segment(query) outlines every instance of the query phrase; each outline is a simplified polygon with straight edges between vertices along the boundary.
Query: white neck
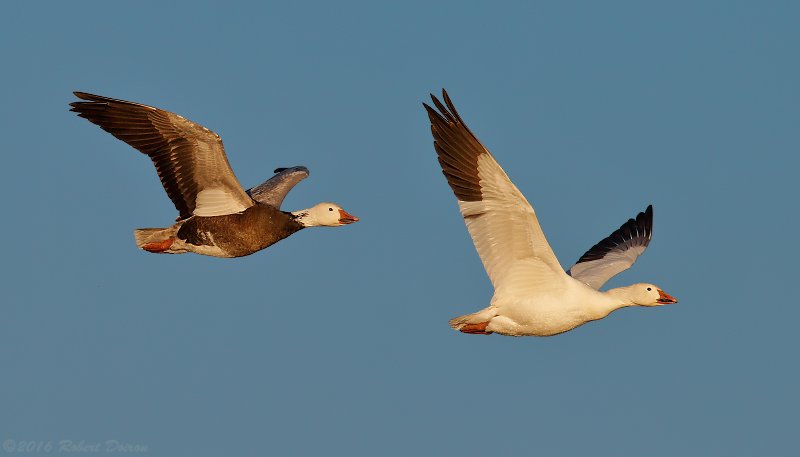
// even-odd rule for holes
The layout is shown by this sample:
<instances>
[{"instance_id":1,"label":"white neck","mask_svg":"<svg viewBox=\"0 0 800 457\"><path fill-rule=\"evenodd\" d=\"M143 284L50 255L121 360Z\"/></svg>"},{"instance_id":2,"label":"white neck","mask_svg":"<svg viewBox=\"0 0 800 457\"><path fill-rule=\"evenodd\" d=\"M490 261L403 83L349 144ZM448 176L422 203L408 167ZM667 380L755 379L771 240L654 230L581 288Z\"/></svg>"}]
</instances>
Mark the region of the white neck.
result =
<instances>
[{"instance_id":1,"label":"white neck","mask_svg":"<svg viewBox=\"0 0 800 457\"><path fill-rule=\"evenodd\" d=\"M298 211L290 213L296 218L294 219L304 227L320 226L321 225L317 220L311 213L311 208Z\"/></svg>"},{"instance_id":2,"label":"white neck","mask_svg":"<svg viewBox=\"0 0 800 457\"><path fill-rule=\"evenodd\" d=\"M630 297L629 287L613 288L605 292L599 292L604 298L604 300L595 302L595 313L599 316L598 319L605 317L613 311L621 308L635 305Z\"/></svg>"}]
</instances>

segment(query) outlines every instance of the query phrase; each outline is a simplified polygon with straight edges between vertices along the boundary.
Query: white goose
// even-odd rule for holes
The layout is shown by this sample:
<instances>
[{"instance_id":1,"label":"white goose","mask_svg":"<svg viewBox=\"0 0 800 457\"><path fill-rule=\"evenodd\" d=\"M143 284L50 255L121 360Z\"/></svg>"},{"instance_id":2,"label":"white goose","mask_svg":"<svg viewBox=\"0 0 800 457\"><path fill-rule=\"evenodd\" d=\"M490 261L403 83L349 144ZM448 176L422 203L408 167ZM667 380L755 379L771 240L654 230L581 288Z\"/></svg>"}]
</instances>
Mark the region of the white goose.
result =
<instances>
[{"instance_id":1,"label":"white goose","mask_svg":"<svg viewBox=\"0 0 800 457\"><path fill-rule=\"evenodd\" d=\"M448 181L458 200L460 210L476 248L495 290L490 306L476 313L461 316L450 320L451 327L465 333L480 334L497 333L514 336L549 336L568 331L588 322L604 318L614 310L629 306L657 306L678 301L652 284L640 284L599 292L599 288L613 276L631 267L648 245L652 235L652 206L589 250L568 273L563 270L544 236L532 207L510 180L494 158L463 122L443 89L444 107L434 95L430 95L439 112L423 103L428 112L439 162Z\"/></svg>"}]
</instances>

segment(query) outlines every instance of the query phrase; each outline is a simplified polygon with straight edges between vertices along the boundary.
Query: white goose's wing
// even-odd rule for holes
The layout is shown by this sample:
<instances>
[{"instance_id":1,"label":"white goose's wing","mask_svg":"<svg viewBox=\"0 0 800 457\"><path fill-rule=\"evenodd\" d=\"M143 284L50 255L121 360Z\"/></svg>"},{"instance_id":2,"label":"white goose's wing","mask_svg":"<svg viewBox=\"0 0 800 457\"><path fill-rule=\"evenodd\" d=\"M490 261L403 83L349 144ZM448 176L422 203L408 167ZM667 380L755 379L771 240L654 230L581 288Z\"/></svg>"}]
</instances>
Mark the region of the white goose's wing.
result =
<instances>
[{"instance_id":1,"label":"white goose's wing","mask_svg":"<svg viewBox=\"0 0 800 457\"><path fill-rule=\"evenodd\" d=\"M298 183L309 175L308 169L303 166L297 166L289 168L278 168L273 172L277 174L265 182L246 191L250 197L259 202L280 209L283 200L290 190Z\"/></svg>"},{"instance_id":2,"label":"white goose's wing","mask_svg":"<svg viewBox=\"0 0 800 457\"><path fill-rule=\"evenodd\" d=\"M497 293L506 293L518 296L551 290L563 287L567 277L545 238L533 209L492 156L462 121L447 94L443 91L444 106L431 94L433 102L441 114L426 104L439 162L450 186L458 199L461 212L480 258Z\"/></svg>"},{"instance_id":3,"label":"white goose's wing","mask_svg":"<svg viewBox=\"0 0 800 457\"><path fill-rule=\"evenodd\" d=\"M635 220L631 218L617 230L586 252L568 272L571 276L595 289L599 288L615 275L631 267L648 246L652 236L653 211L651 204L645 211L638 214Z\"/></svg>"},{"instance_id":4,"label":"white goose's wing","mask_svg":"<svg viewBox=\"0 0 800 457\"><path fill-rule=\"evenodd\" d=\"M164 188L180 214L179 220L192 216L216 216L241 212L254 204L237 180L227 160L220 137L215 133L176 114L145 105L75 91L77 98L88 101L70 103L73 111L151 158Z\"/></svg>"}]
</instances>

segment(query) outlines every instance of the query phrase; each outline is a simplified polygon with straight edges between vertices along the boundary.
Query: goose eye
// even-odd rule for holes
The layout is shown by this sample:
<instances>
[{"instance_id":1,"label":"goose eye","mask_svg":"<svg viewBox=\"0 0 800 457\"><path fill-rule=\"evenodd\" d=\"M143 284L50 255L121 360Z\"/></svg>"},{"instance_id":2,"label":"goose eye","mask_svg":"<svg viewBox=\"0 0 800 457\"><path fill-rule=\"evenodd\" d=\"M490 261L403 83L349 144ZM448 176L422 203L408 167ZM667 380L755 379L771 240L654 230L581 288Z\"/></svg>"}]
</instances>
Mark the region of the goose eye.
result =
<instances>
[{"instance_id":1,"label":"goose eye","mask_svg":"<svg viewBox=\"0 0 800 457\"><path fill-rule=\"evenodd\" d=\"M333 208L329 208L329 211L333 211Z\"/></svg>"},{"instance_id":2,"label":"goose eye","mask_svg":"<svg viewBox=\"0 0 800 457\"><path fill-rule=\"evenodd\" d=\"M647 289L647 291L651 291L652 290L649 286Z\"/></svg>"}]
</instances>

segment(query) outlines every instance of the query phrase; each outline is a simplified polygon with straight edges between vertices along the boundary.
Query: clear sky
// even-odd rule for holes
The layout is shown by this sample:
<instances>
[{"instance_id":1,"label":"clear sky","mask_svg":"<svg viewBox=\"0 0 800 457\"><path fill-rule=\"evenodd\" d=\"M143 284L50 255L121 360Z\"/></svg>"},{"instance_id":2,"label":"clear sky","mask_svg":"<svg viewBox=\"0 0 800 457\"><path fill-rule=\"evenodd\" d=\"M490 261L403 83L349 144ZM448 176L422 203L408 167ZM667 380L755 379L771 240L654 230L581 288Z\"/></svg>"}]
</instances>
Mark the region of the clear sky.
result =
<instances>
[{"instance_id":1,"label":"clear sky","mask_svg":"<svg viewBox=\"0 0 800 457\"><path fill-rule=\"evenodd\" d=\"M8 451L26 441L142 444L151 456L292 455L795 455L800 444L797 262L800 120L800 5L796 2L463 2L166 2L6 2L0 6L0 128L4 150L0 184L4 204L0 320L0 440ZM606 288L651 281L679 300L676 305L618 310L605 319L550 338L463 335L448 328L447 319L487 307L493 291L438 165L423 101L446 87L461 115L533 205L562 267L569 268L586 250L652 203L655 217L653 242L634 267L611 280ZM312 172L283 202L288 211L331 200L361 219L352 226L306 230L248 258L222 259L193 255L156 255L135 249L132 230L169 225L177 215L148 158L67 110L76 90L171 110L220 134L239 182L248 188L270 178L273 168L304 165Z\"/></svg>"}]
</instances>

